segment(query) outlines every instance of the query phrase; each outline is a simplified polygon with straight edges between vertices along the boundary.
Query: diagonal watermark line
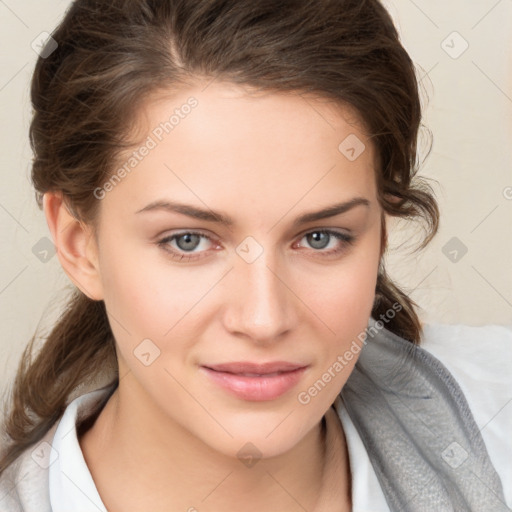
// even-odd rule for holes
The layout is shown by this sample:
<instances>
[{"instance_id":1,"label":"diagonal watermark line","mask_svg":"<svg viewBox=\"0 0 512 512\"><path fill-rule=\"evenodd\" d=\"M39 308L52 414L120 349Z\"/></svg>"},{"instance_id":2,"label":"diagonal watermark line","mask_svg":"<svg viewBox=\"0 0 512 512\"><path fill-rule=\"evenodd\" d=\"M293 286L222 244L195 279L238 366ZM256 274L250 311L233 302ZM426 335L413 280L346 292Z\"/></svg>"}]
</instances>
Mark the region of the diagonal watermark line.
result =
<instances>
[{"instance_id":1,"label":"diagonal watermark line","mask_svg":"<svg viewBox=\"0 0 512 512\"><path fill-rule=\"evenodd\" d=\"M306 306L308 310L312 312L326 327L328 329L332 332L333 335L336 335L336 332L331 329L310 307L285 283L271 268L266 265L267 268L285 285L288 290Z\"/></svg>"},{"instance_id":2,"label":"diagonal watermark line","mask_svg":"<svg viewBox=\"0 0 512 512\"><path fill-rule=\"evenodd\" d=\"M200 301L202 301L205 296L226 276L234 267L231 267L217 282L213 284L207 292L183 315L182 316L163 336L167 336L172 329L193 309Z\"/></svg>"},{"instance_id":3,"label":"diagonal watermark line","mask_svg":"<svg viewBox=\"0 0 512 512\"><path fill-rule=\"evenodd\" d=\"M304 511L308 512L306 508L286 489L269 471L266 471L273 480L290 496Z\"/></svg>"},{"instance_id":4,"label":"diagonal watermark line","mask_svg":"<svg viewBox=\"0 0 512 512\"><path fill-rule=\"evenodd\" d=\"M411 293L417 289L432 273L436 270L438 266L437 265L419 282L411 291Z\"/></svg>"},{"instance_id":5,"label":"diagonal watermark line","mask_svg":"<svg viewBox=\"0 0 512 512\"><path fill-rule=\"evenodd\" d=\"M476 66L479 70L495 87L511 102L512 102L512 98L509 97L488 75L472 60L471 62Z\"/></svg>"},{"instance_id":6,"label":"diagonal watermark line","mask_svg":"<svg viewBox=\"0 0 512 512\"><path fill-rule=\"evenodd\" d=\"M132 335L131 334L117 318L109 311L108 310L105 304L105 309L107 316L112 317L112 319L116 321L127 333L130 337ZM89 297L93 296L92 295L86 287L79 281L75 279L80 286L86 292L85 294ZM85 293L82 291L81 289L82 293Z\"/></svg>"},{"instance_id":7,"label":"diagonal watermark line","mask_svg":"<svg viewBox=\"0 0 512 512\"><path fill-rule=\"evenodd\" d=\"M0 0L0 3L4 5L27 29L31 28L12 10L7 4L6 4L4 0Z\"/></svg>"},{"instance_id":8,"label":"diagonal watermark line","mask_svg":"<svg viewBox=\"0 0 512 512\"><path fill-rule=\"evenodd\" d=\"M409 0L425 17L437 28L439 29L439 26L424 12L413 0Z\"/></svg>"},{"instance_id":9,"label":"diagonal watermark line","mask_svg":"<svg viewBox=\"0 0 512 512\"><path fill-rule=\"evenodd\" d=\"M232 471L230 471L219 483L201 500L202 502L206 500L224 481L234 472Z\"/></svg>"},{"instance_id":10,"label":"diagonal watermark line","mask_svg":"<svg viewBox=\"0 0 512 512\"><path fill-rule=\"evenodd\" d=\"M334 125L333 127L329 121L312 105L301 93L301 97L319 116L334 130L335 130Z\"/></svg>"},{"instance_id":11,"label":"diagonal watermark line","mask_svg":"<svg viewBox=\"0 0 512 512\"><path fill-rule=\"evenodd\" d=\"M27 65L29 63L25 63L7 82L0 88L0 92L15 78L20 74Z\"/></svg>"},{"instance_id":12,"label":"diagonal watermark line","mask_svg":"<svg viewBox=\"0 0 512 512\"><path fill-rule=\"evenodd\" d=\"M68 476L65 472L61 470L61 473L68 478L69 481L84 495L97 510L101 512L101 508L99 508L85 492Z\"/></svg>"},{"instance_id":13,"label":"diagonal watermark line","mask_svg":"<svg viewBox=\"0 0 512 512\"><path fill-rule=\"evenodd\" d=\"M281 222L286 215L308 194L321 180L325 178L325 177L335 166L334 164L314 185L299 198L295 204L291 206L287 212L283 215L281 217L267 232L268 233L280 222Z\"/></svg>"},{"instance_id":14,"label":"diagonal watermark line","mask_svg":"<svg viewBox=\"0 0 512 512\"><path fill-rule=\"evenodd\" d=\"M105 307L107 314L110 317L122 328L124 329L129 336L131 336L131 334L125 326L109 311Z\"/></svg>"},{"instance_id":15,"label":"diagonal watermark line","mask_svg":"<svg viewBox=\"0 0 512 512\"><path fill-rule=\"evenodd\" d=\"M507 505L501 498L500 496L495 493L493 489L492 489L483 481L481 477L470 468L469 469L469 470L474 476L478 478L478 479L484 487L485 486L496 498L496 499L506 506L508 510L510 510Z\"/></svg>"},{"instance_id":16,"label":"diagonal watermark line","mask_svg":"<svg viewBox=\"0 0 512 512\"><path fill-rule=\"evenodd\" d=\"M208 205L191 189L169 166L165 163L164 162L164 166L178 178L183 184L186 187L197 197L212 214L214 213ZM228 226L228 228L231 232L232 230L233 229Z\"/></svg>"},{"instance_id":17,"label":"diagonal watermark line","mask_svg":"<svg viewBox=\"0 0 512 512\"><path fill-rule=\"evenodd\" d=\"M185 392L189 394L190 397L194 399L194 400L219 426L233 439L233 435L214 417L197 399L166 369L168 368L164 368L165 372L169 374L175 381L175 382L179 384Z\"/></svg>"},{"instance_id":18,"label":"diagonal watermark line","mask_svg":"<svg viewBox=\"0 0 512 512\"><path fill-rule=\"evenodd\" d=\"M28 267L28 265L27 265L5 286L1 291L0 289L0 294L1 294L17 279Z\"/></svg>"},{"instance_id":19,"label":"diagonal watermark line","mask_svg":"<svg viewBox=\"0 0 512 512\"><path fill-rule=\"evenodd\" d=\"M481 432L501 413L505 407L512 402L512 398L511 398L488 420L479 430Z\"/></svg>"},{"instance_id":20,"label":"diagonal watermark line","mask_svg":"<svg viewBox=\"0 0 512 512\"><path fill-rule=\"evenodd\" d=\"M437 437L436 436L435 434L427 423L410 407L407 403L402 400L398 392L393 392L392 395L394 398L398 399L403 406L407 408L412 415L423 424L425 428L429 431L433 438Z\"/></svg>"},{"instance_id":21,"label":"diagonal watermark line","mask_svg":"<svg viewBox=\"0 0 512 512\"><path fill-rule=\"evenodd\" d=\"M69 221L60 231L60 233L62 233L71 226L75 224L77 222L81 222L79 221L75 217Z\"/></svg>"},{"instance_id":22,"label":"diagonal watermark line","mask_svg":"<svg viewBox=\"0 0 512 512\"><path fill-rule=\"evenodd\" d=\"M0 206L15 222L27 233L29 233L29 231L13 216L1 203Z\"/></svg>"},{"instance_id":23,"label":"diagonal watermark line","mask_svg":"<svg viewBox=\"0 0 512 512\"><path fill-rule=\"evenodd\" d=\"M292 409L293 410L284 417L286 418L284 418L264 437L267 438L284 422L296 409Z\"/></svg>"},{"instance_id":24,"label":"diagonal watermark line","mask_svg":"<svg viewBox=\"0 0 512 512\"><path fill-rule=\"evenodd\" d=\"M78 280L77 280L75 276L74 278L76 282L75 286L85 295L90 298L92 295L86 287ZM122 328L126 331L129 336L131 336L131 334L119 320L107 309L105 304L105 310L108 317L112 317L112 319L116 321L120 326Z\"/></svg>"},{"instance_id":25,"label":"diagonal watermark line","mask_svg":"<svg viewBox=\"0 0 512 512\"><path fill-rule=\"evenodd\" d=\"M494 10L501 2L503 0L498 0L495 5L485 13L471 28L472 29L473 29L482 21L488 16L490 12Z\"/></svg>"},{"instance_id":26,"label":"diagonal watermark line","mask_svg":"<svg viewBox=\"0 0 512 512\"><path fill-rule=\"evenodd\" d=\"M206 89L208 87L215 81L217 77L213 77L206 85L201 91L202 92L204 92Z\"/></svg>"},{"instance_id":27,"label":"diagonal watermark line","mask_svg":"<svg viewBox=\"0 0 512 512\"><path fill-rule=\"evenodd\" d=\"M11 491L15 489L19 484L20 482L26 478L29 474L29 472L26 472L18 481L14 483L14 484L4 495L0 497L0 503L7 497L11 495Z\"/></svg>"},{"instance_id":28,"label":"diagonal watermark line","mask_svg":"<svg viewBox=\"0 0 512 512\"><path fill-rule=\"evenodd\" d=\"M470 233L473 233L488 217L500 206L498 205L492 210L488 213L477 226L470 231Z\"/></svg>"},{"instance_id":29,"label":"diagonal watermark line","mask_svg":"<svg viewBox=\"0 0 512 512\"><path fill-rule=\"evenodd\" d=\"M472 264L471 266L476 273L496 292L508 305L512 307L512 303L510 303L494 286L477 270Z\"/></svg>"},{"instance_id":30,"label":"diagonal watermark line","mask_svg":"<svg viewBox=\"0 0 512 512\"><path fill-rule=\"evenodd\" d=\"M423 75L419 80L420 84L422 82L425 77L429 76L429 75L435 67L436 68L439 63L439 61L438 61L426 72Z\"/></svg>"},{"instance_id":31,"label":"diagonal watermark line","mask_svg":"<svg viewBox=\"0 0 512 512\"><path fill-rule=\"evenodd\" d=\"M439 478L437 474L435 472L427 481L422 488L415 493L414 496L407 500L406 502L399 505L400 507L397 512L406 512L410 510L409 504L415 501L417 498L422 496L422 494L423 490L427 488L430 484L432 482Z\"/></svg>"}]
</instances>

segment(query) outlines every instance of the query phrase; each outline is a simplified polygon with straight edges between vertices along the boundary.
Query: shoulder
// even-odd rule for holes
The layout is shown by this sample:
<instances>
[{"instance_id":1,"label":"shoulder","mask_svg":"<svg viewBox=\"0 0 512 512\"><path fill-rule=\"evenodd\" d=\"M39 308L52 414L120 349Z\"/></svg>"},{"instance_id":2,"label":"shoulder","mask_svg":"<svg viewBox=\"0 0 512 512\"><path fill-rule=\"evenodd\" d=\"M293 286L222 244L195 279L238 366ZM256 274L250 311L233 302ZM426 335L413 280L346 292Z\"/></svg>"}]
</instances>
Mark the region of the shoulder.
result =
<instances>
[{"instance_id":1,"label":"shoulder","mask_svg":"<svg viewBox=\"0 0 512 512\"><path fill-rule=\"evenodd\" d=\"M479 326L436 324L426 324L424 328L424 333L420 346L430 352L439 359L445 361L453 370L465 375L470 380L488 379L495 382L501 381L507 383L512 383L512 375L509 370L512 362L512 326L491 325Z\"/></svg>"},{"instance_id":2,"label":"shoulder","mask_svg":"<svg viewBox=\"0 0 512 512\"><path fill-rule=\"evenodd\" d=\"M507 327L474 328L467 326L425 326L422 348L398 336L370 317L364 345L356 365L341 392L341 397L364 445L387 501L396 508L409 508L414 500L414 510L430 510L431 503L436 503L436 509L453 506L458 510L512 510L506 505L512 501L511 470L509 462L512 458L510 408L512 401L510 369L510 333Z\"/></svg>"},{"instance_id":3,"label":"shoulder","mask_svg":"<svg viewBox=\"0 0 512 512\"><path fill-rule=\"evenodd\" d=\"M512 442L510 435L512 428L512 326L487 325L479 326L431 324L424 326L424 335L420 347L432 354L445 366L455 379L464 394L487 449L491 460L501 478L507 503L512 503Z\"/></svg>"},{"instance_id":4,"label":"shoulder","mask_svg":"<svg viewBox=\"0 0 512 512\"><path fill-rule=\"evenodd\" d=\"M51 473L55 476L61 463L62 458L72 462L81 455L76 436L76 429L83 428L87 423L101 408L116 387L110 384L99 389L84 393L71 399L62 416L46 433L43 438L25 449L5 470L0 477L0 512L52 512L50 493L54 499L59 499L60 488L52 487L52 480ZM63 428L66 434L58 434ZM75 435L67 436L67 434L74 431ZM61 440L66 436L66 444Z\"/></svg>"},{"instance_id":5,"label":"shoulder","mask_svg":"<svg viewBox=\"0 0 512 512\"><path fill-rule=\"evenodd\" d=\"M26 448L0 476L0 512L51 512L49 492L49 467L52 461L53 454L51 448L51 443L57 426L56 422L48 431L42 439L33 445Z\"/></svg>"},{"instance_id":6,"label":"shoulder","mask_svg":"<svg viewBox=\"0 0 512 512\"><path fill-rule=\"evenodd\" d=\"M484 326L472 326L432 324L425 326L423 339L420 347L429 352L443 363L457 381L465 395L479 427L483 432L496 426L512 426L512 347L512 327L494 325Z\"/></svg>"}]
</instances>

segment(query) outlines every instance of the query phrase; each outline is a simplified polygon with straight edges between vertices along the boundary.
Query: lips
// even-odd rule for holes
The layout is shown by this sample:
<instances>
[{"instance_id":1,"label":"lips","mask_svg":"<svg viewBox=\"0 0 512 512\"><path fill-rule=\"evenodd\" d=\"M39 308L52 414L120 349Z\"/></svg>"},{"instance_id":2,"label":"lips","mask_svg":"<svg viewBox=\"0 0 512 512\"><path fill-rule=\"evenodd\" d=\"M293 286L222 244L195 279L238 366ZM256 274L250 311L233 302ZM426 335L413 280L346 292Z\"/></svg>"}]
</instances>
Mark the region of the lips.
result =
<instances>
[{"instance_id":1,"label":"lips","mask_svg":"<svg viewBox=\"0 0 512 512\"><path fill-rule=\"evenodd\" d=\"M201 366L201 370L208 378L210 382L219 386L232 395L244 400L253 401L262 401L276 399L296 386L301 379L308 365L280 361L263 363L237 362L205 366Z\"/></svg>"},{"instance_id":2,"label":"lips","mask_svg":"<svg viewBox=\"0 0 512 512\"><path fill-rule=\"evenodd\" d=\"M296 370L304 367L307 365L281 361L277 361L273 362L262 363L242 362L225 363L214 365L205 365L205 367L215 371L248 376L272 376L272 374L277 374Z\"/></svg>"}]
</instances>

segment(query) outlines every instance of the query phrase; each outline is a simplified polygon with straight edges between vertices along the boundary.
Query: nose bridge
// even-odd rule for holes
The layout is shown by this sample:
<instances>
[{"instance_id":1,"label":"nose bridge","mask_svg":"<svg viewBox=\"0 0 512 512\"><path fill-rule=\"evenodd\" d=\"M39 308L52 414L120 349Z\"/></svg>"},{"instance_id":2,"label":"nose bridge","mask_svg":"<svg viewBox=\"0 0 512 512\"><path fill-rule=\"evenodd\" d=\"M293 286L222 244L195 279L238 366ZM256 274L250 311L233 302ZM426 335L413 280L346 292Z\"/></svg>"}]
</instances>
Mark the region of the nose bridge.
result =
<instances>
[{"instance_id":1,"label":"nose bridge","mask_svg":"<svg viewBox=\"0 0 512 512\"><path fill-rule=\"evenodd\" d=\"M293 319L291 298L292 294L285 284L286 280L284 274L282 277L278 259L268 251L260 250L259 256L252 260L243 253L244 246L240 243L239 252L236 258L231 278L233 291L229 300L227 326L232 332L243 333L257 341L270 341L289 329ZM254 257L254 247L250 247L250 251L253 251L252 257Z\"/></svg>"}]
</instances>

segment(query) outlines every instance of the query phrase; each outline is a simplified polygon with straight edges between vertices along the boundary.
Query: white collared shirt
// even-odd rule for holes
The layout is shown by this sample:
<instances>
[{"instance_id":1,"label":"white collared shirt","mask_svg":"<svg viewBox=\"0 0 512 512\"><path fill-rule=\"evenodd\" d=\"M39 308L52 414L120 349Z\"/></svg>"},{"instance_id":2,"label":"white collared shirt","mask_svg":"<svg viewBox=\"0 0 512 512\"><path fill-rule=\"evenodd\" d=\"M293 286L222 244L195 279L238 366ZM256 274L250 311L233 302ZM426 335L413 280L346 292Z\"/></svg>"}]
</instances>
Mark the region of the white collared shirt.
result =
<instances>
[{"instance_id":1,"label":"white collared shirt","mask_svg":"<svg viewBox=\"0 0 512 512\"><path fill-rule=\"evenodd\" d=\"M84 413L95 405L98 397L104 394L106 390L96 390L80 396L73 400L67 407L56 429L52 445L58 456L49 468L49 483L51 507L53 512L68 512L72 511L81 512L108 512L101 499L84 458L78 440L76 429L77 412Z\"/></svg>"}]
</instances>

